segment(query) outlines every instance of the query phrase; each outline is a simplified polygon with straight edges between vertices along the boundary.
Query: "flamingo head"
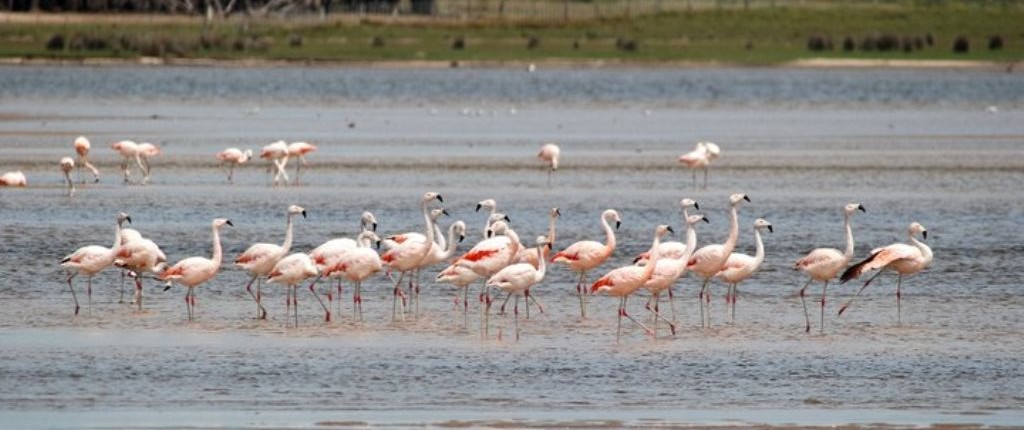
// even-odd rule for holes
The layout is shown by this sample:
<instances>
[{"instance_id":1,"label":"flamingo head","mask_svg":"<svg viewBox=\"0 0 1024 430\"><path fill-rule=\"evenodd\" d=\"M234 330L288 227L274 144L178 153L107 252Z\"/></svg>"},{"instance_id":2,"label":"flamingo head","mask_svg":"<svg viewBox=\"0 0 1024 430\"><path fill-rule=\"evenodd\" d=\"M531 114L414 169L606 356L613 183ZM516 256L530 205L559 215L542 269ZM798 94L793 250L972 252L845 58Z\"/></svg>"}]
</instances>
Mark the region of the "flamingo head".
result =
<instances>
[{"instance_id":1,"label":"flamingo head","mask_svg":"<svg viewBox=\"0 0 1024 430\"><path fill-rule=\"evenodd\" d=\"M233 223L228 219L222 218L218 218L213 220L212 224L214 228L219 228L225 225L232 226L233 226Z\"/></svg>"},{"instance_id":2,"label":"flamingo head","mask_svg":"<svg viewBox=\"0 0 1024 430\"><path fill-rule=\"evenodd\" d=\"M687 208L692 208L696 210L699 210L699 206L697 202L695 200L688 198L683 198L679 203L680 207L684 210L689 209Z\"/></svg>"},{"instance_id":3,"label":"flamingo head","mask_svg":"<svg viewBox=\"0 0 1024 430\"><path fill-rule=\"evenodd\" d=\"M361 216L361 226L363 230L376 231L378 223L374 215L368 211L364 211Z\"/></svg>"},{"instance_id":4,"label":"flamingo head","mask_svg":"<svg viewBox=\"0 0 1024 430\"><path fill-rule=\"evenodd\" d=\"M542 235L537 237L535 242L538 247L542 248L546 248L546 250L550 250L552 246L550 242L547 237Z\"/></svg>"},{"instance_id":5,"label":"flamingo head","mask_svg":"<svg viewBox=\"0 0 1024 430\"><path fill-rule=\"evenodd\" d=\"M435 199L442 203L443 203L443 199L441 195L439 193L435 192L426 192L422 198L422 202L424 205Z\"/></svg>"},{"instance_id":6,"label":"flamingo head","mask_svg":"<svg viewBox=\"0 0 1024 430\"><path fill-rule=\"evenodd\" d=\"M909 227L909 233L911 237L915 236L917 233L921 234L923 239L927 240L927 230L924 226L917 222L912 222Z\"/></svg>"},{"instance_id":7,"label":"flamingo head","mask_svg":"<svg viewBox=\"0 0 1024 430\"><path fill-rule=\"evenodd\" d=\"M656 227L656 234L659 238L669 234L675 233L671 226L667 225L660 225Z\"/></svg>"},{"instance_id":8,"label":"flamingo head","mask_svg":"<svg viewBox=\"0 0 1024 430\"><path fill-rule=\"evenodd\" d=\"M499 220L494 222L490 227L488 231L487 238L502 234L506 234L510 228L507 222L503 220Z\"/></svg>"},{"instance_id":9,"label":"flamingo head","mask_svg":"<svg viewBox=\"0 0 1024 430\"><path fill-rule=\"evenodd\" d=\"M430 213L430 217L431 221L435 221L441 217L442 216L449 216L449 213L444 209L433 209Z\"/></svg>"},{"instance_id":10,"label":"flamingo head","mask_svg":"<svg viewBox=\"0 0 1024 430\"><path fill-rule=\"evenodd\" d=\"M300 214L304 217L302 218L307 218L307 214L305 209L299 206L295 205L292 205L288 207L287 213L289 216L294 215Z\"/></svg>"},{"instance_id":11,"label":"flamingo head","mask_svg":"<svg viewBox=\"0 0 1024 430\"><path fill-rule=\"evenodd\" d=\"M458 235L458 240L460 243L465 239L466 223L460 220L453 223L452 227L454 234Z\"/></svg>"},{"instance_id":12,"label":"flamingo head","mask_svg":"<svg viewBox=\"0 0 1024 430\"><path fill-rule=\"evenodd\" d=\"M130 215L124 212L122 212L117 215L117 223L119 226L123 224L126 220L130 225L131 221Z\"/></svg>"},{"instance_id":13,"label":"flamingo head","mask_svg":"<svg viewBox=\"0 0 1024 430\"><path fill-rule=\"evenodd\" d=\"M751 201L749 197L745 194L741 193L737 193L730 196L730 204L735 207L744 201L749 202Z\"/></svg>"},{"instance_id":14,"label":"flamingo head","mask_svg":"<svg viewBox=\"0 0 1024 430\"><path fill-rule=\"evenodd\" d=\"M511 222L509 217L506 214L496 213L488 216L488 225L492 225L499 221L503 221L507 223Z\"/></svg>"},{"instance_id":15,"label":"flamingo head","mask_svg":"<svg viewBox=\"0 0 1024 430\"><path fill-rule=\"evenodd\" d=\"M848 203L844 208L844 213L848 216L852 215L858 210L866 213L866 209L861 204L855 203Z\"/></svg>"},{"instance_id":16,"label":"flamingo head","mask_svg":"<svg viewBox=\"0 0 1024 430\"><path fill-rule=\"evenodd\" d=\"M762 218L757 218L754 223L754 228L757 230L761 230L766 228L769 232L769 233L773 233L773 227L771 223L766 220Z\"/></svg>"},{"instance_id":17,"label":"flamingo head","mask_svg":"<svg viewBox=\"0 0 1024 430\"><path fill-rule=\"evenodd\" d=\"M608 209L602 213L602 219L616 222L615 223L615 229L618 230L621 225L621 219L617 211L612 209Z\"/></svg>"},{"instance_id":18,"label":"flamingo head","mask_svg":"<svg viewBox=\"0 0 1024 430\"><path fill-rule=\"evenodd\" d=\"M476 212L478 212L482 209L486 209L493 210L496 208L496 203L494 199L486 199L479 202L476 207Z\"/></svg>"},{"instance_id":19,"label":"flamingo head","mask_svg":"<svg viewBox=\"0 0 1024 430\"><path fill-rule=\"evenodd\" d=\"M709 222L705 215L699 214L693 214L695 215L690 215L687 219L688 226L693 226L701 222L709 223Z\"/></svg>"},{"instance_id":20,"label":"flamingo head","mask_svg":"<svg viewBox=\"0 0 1024 430\"><path fill-rule=\"evenodd\" d=\"M555 219L561 216L560 211L558 207L555 207L550 210L550 218Z\"/></svg>"},{"instance_id":21,"label":"flamingo head","mask_svg":"<svg viewBox=\"0 0 1024 430\"><path fill-rule=\"evenodd\" d=\"M379 250L381 245L381 238L372 231L366 230L361 233L357 238L357 241L361 246L368 247L372 244Z\"/></svg>"},{"instance_id":22,"label":"flamingo head","mask_svg":"<svg viewBox=\"0 0 1024 430\"><path fill-rule=\"evenodd\" d=\"M710 142L700 142L697 147L703 146L704 150L707 154L709 159L715 159L719 157L721 153L721 151L718 145L714 143Z\"/></svg>"}]
</instances>

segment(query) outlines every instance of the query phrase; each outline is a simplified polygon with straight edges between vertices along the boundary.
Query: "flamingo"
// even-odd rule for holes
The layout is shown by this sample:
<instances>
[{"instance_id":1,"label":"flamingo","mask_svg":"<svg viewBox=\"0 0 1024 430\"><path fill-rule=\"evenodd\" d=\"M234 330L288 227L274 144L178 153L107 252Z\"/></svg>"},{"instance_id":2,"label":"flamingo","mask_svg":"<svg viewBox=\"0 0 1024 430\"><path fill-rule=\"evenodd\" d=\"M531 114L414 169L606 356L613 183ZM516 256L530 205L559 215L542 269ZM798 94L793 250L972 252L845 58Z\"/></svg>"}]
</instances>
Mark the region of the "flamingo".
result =
<instances>
[{"instance_id":1,"label":"flamingo","mask_svg":"<svg viewBox=\"0 0 1024 430\"><path fill-rule=\"evenodd\" d=\"M489 214L486 220L483 230L483 236L485 239L489 237L489 232L493 223L498 220L504 220L507 222L511 222L507 215L497 212L496 203L494 199L486 199L478 202L475 212L480 212L481 209L489 209Z\"/></svg>"},{"instance_id":2,"label":"flamingo","mask_svg":"<svg viewBox=\"0 0 1024 430\"><path fill-rule=\"evenodd\" d=\"M686 253L687 249L685 244L677 241L665 241L660 244L659 249L663 259L680 259ZM692 208L699 211L699 204L694 200L689 198L685 198L680 201L681 213L682 213L681 220L682 225L686 225L690 216L688 210ZM645 264L649 257L649 253L645 251L638 255L634 260L634 264Z\"/></svg>"},{"instance_id":3,"label":"flamingo","mask_svg":"<svg viewBox=\"0 0 1024 430\"><path fill-rule=\"evenodd\" d=\"M286 213L287 222L285 239L281 246L268 243L259 243L252 245L235 260L235 265L249 272L251 278L245 288L257 304L257 319L266 319L266 311L261 302L261 282L263 277L269 274L277 263L290 251L293 237L293 215L301 214L305 219L307 215L305 209L299 206L290 205ZM257 291L254 295L250 287L255 280L257 284Z\"/></svg>"},{"instance_id":4,"label":"flamingo","mask_svg":"<svg viewBox=\"0 0 1024 430\"><path fill-rule=\"evenodd\" d=\"M79 136L73 141L73 146L78 156L78 162L79 177L84 184L85 180L82 178L81 171L82 168L86 168L90 170L94 176L94 182L99 183L99 172L97 168L88 161L88 154L91 148L91 143L85 136Z\"/></svg>"},{"instance_id":5,"label":"flamingo","mask_svg":"<svg viewBox=\"0 0 1024 430\"><path fill-rule=\"evenodd\" d=\"M318 271L309 255L305 253L294 253L279 260L268 275L267 284L276 283L284 284L288 289L286 302L289 308L294 307L294 317L295 327L298 327L298 318L297 285L306 279L317 275Z\"/></svg>"},{"instance_id":6,"label":"flamingo","mask_svg":"<svg viewBox=\"0 0 1024 430\"><path fill-rule=\"evenodd\" d=\"M447 267L440 272L435 279L436 282L448 283L457 288L462 289L462 298L464 314L464 325L468 325L468 301L469 285L481 278L479 274L467 267L453 264ZM455 298L456 307L460 299L457 292Z\"/></svg>"},{"instance_id":7,"label":"flamingo","mask_svg":"<svg viewBox=\"0 0 1024 430\"><path fill-rule=\"evenodd\" d=\"M606 234L606 243L602 244L598 242L589 240L576 242L553 256L550 261L554 263L565 263L571 271L580 273L576 289L580 304L581 318L586 318L586 273L602 264L610 257L616 246L616 240L614 232L609 224L609 220L614 220L616 230L621 226L621 218L615 210L609 209L601 213L600 222Z\"/></svg>"},{"instance_id":8,"label":"flamingo","mask_svg":"<svg viewBox=\"0 0 1024 430\"><path fill-rule=\"evenodd\" d=\"M393 236L385 241L389 250L382 256L386 265L391 266L389 261L396 258L401 259L404 254L407 261L399 262L398 266L409 266L409 302L407 308L403 299L403 313L412 308L413 314L418 315L419 307L420 273L422 269L445 260L449 257L451 253L444 254L447 245L437 221L440 216L446 216L450 214L444 209L431 209L428 218L429 226L432 236L414 232L410 232ZM413 260L424 246L428 248L419 260ZM399 290L399 295L405 298ZM452 245L456 245L453 240Z\"/></svg>"},{"instance_id":9,"label":"flamingo","mask_svg":"<svg viewBox=\"0 0 1024 430\"><path fill-rule=\"evenodd\" d=\"M473 271L485 281L481 291L482 310L484 314L482 332L485 337L489 331L489 314L491 299L487 285L486 280L508 265L512 263L520 247L520 242L518 236L505 221L497 221L492 226L492 233L496 235L501 234L505 235L491 237L480 242L467 252L458 258L453 264L468 268Z\"/></svg>"},{"instance_id":10,"label":"flamingo","mask_svg":"<svg viewBox=\"0 0 1024 430\"><path fill-rule=\"evenodd\" d=\"M27 181L25 175L20 171L14 171L12 172L7 172L0 175L0 186L15 187L27 187Z\"/></svg>"},{"instance_id":11,"label":"flamingo","mask_svg":"<svg viewBox=\"0 0 1024 430\"><path fill-rule=\"evenodd\" d=\"M672 305L673 321L666 320L660 314L659 305L661 293L667 290L671 293L672 287L676 280L685 273L687 263L696 246L696 234L695 225L701 221L708 222L705 216L698 214L687 216L686 225L686 242L684 254L678 258L670 258L665 256L661 250L665 243L659 244L658 252L661 257L656 265L651 278L642 286L652 294L645 307L654 313L654 332L656 337L658 320L663 320L669 325L671 332L675 335L675 311L674 302ZM652 301L654 306L651 310Z\"/></svg>"},{"instance_id":12,"label":"flamingo","mask_svg":"<svg viewBox=\"0 0 1024 430\"><path fill-rule=\"evenodd\" d=\"M354 310L358 315L359 321L363 321L361 288L362 282L379 271L383 266L380 258L376 251L370 248L372 242L379 248L381 240L373 231L364 231L357 239L358 247L342 255L333 265L326 268L323 273L327 276L333 276L337 274L355 284L353 298ZM330 314L328 310L326 319L329 320ZM316 294L311 285L311 290Z\"/></svg>"},{"instance_id":13,"label":"flamingo","mask_svg":"<svg viewBox=\"0 0 1024 430\"><path fill-rule=\"evenodd\" d=\"M804 309L806 325L805 332L809 333L811 328L805 298L805 291L814 280L824 282L821 299L821 313L820 330L823 334L826 294L829 281L834 278L847 267L854 254L854 242L851 225L851 218L857 211L866 212L865 208L857 203L849 203L844 208L844 225L846 244L844 252L833 248L821 248L815 249L795 263L794 269L802 271L811 277L799 292Z\"/></svg>"},{"instance_id":14,"label":"flamingo","mask_svg":"<svg viewBox=\"0 0 1024 430\"><path fill-rule=\"evenodd\" d=\"M60 261L60 265L69 272L67 282L75 303L75 309L74 313L77 317L80 307L71 282L74 277L81 274L87 277L87 292L91 312L91 281L94 276L112 264L121 246L122 225L126 221L131 224L130 216L122 211L117 216L114 243L111 248L93 245L80 248Z\"/></svg>"},{"instance_id":15,"label":"flamingo","mask_svg":"<svg viewBox=\"0 0 1024 430\"><path fill-rule=\"evenodd\" d=\"M538 254L536 247L531 248L521 248L516 256L515 261L519 263L528 263L532 265L536 268L539 268L539 262L537 259ZM543 245L549 249L554 245L556 227L556 223L561 214L558 208L554 206L549 213L549 228L546 243ZM530 319L529 305L531 299L540 306L536 299L525 293L526 319ZM504 314L507 303L512 295L507 293L500 309L500 314ZM542 314L544 309L540 307Z\"/></svg>"},{"instance_id":16,"label":"flamingo","mask_svg":"<svg viewBox=\"0 0 1024 430\"><path fill-rule=\"evenodd\" d=\"M313 285L319 282L322 278L326 276L326 269L336 263L340 257L349 251L356 248L358 239L354 240L350 238L332 238L308 253L321 274L317 279L313 281ZM360 232L376 231L378 223L374 215L368 211L364 211L361 216L360 221ZM339 298L339 315L341 311L341 303L340 299L342 290L341 280L338 276L336 285ZM328 291L328 302L333 300L332 295Z\"/></svg>"},{"instance_id":17,"label":"flamingo","mask_svg":"<svg viewBox=\"0 0 1024 430\"><path fill-rule=\"evenodd\" d=\"M520 296L525 296L527 301L530 297L530 288L541 282L545 278L546 266L545 262L547 251L551 248L547 237L539 235L536 241L537 247L534 248L539 266L537 267L528 262L523 262L506 266L488 279L486 283L487 287L495 287L515 297L514 306L515 335L517 342L521 336L518 325L518 307Z\"/></svg>"},{"instance_id":18,"label":"flamingo","mask_svg":"<svg viewBox=\"0 0 1024 430\"><path fill-rule=\"evenodd\" d=\"M298 157L298 161L296 165L295 179L294 184L299 186L300 182L299 175L302 166L308 164L303 155L316 151L317 147L306 142L293 142L288 145L288 151L289 157Z\"/></svg>"},{"instance_id":19,"label":"flamingo","mask_svg":"<svg viewBox=\"0 0 1024 430\"><path fill-rule=\"evenodd\" d=\"M704 179L703 188L707 189L707 179L710 162L719 157L721 152L719 147L715 143L702 141L697 143L694 150L682 155L678 159L679 163L693 169L693 187L696 188L696 173L697 169L703 169L704 173Z\"/></svg>"},{"instance_id":20,"label":"flamingo","mask_svg":"<svg viewBox=\"0 0 1024 430\"><path fill-rule=\"evenodd\" d=\"M654 239L650 250L651 260L646 266L631 265L617 268L612 270L597 280L590 288L592 294L603 292L611 296L621 298L618 310L618 324L616 342L620 340L622 316L624 316L643 328L649 334L653 336L654 332L631 316L626 311L626 303L628 296L644 285L652 276L660 256L658 250L661 237L674 231L668 225L658 225L655 230Z\"/></svg>"},{"instance_id":21,"label":"flamingo","mask_svg":"<svg viewBox=\"0 0 1024 430\"><path fill-rule=\"evenodd\" d=\"M695 251L690 258L687 264L687 270L694 272L704 279L699 295L701 305L702 327L710 327L710 309L705 313L705 306L710 306L710 293L707 288L711 279L721 271L734 248L738 239L738 206L744 201L750 202L749 196L738 193L730 195L730 229L728 237L724 244L717 244L707 245Z\"/></svg>"},{"instance_id":22,"label":"flamingo","mask_svg":"<svg viewBox=\"0 0 1024 430\"><path fill-rule=\"evenodd\" d=\"M68 188L68 196L73 196L75 192L75 187L70 175L72 170L74 170L75 166L75 161L70 157L63 157L60 161L60 166L63 173L67 182Z\"/></svg>"},{"instance_id":23,"label":"flamingo","mask_svg":"<svg viewBox=\"0 0 1024 430\"><path fill-rule=\"evenodd\" d=\"M213 278L219 270L222 260L222 248L219 233L219 229L225 225L234 226L230 220L222 218L212 220L212 239L213 245L212 258L208 259L203 257L189 257L162 271L158 278L168 282L165 291L171 288L172 284L176 282L188 288L185 298L189 321L193 320L195 301L194 288Z\"/></svg>"},{"instance_id":24,"label":"flamingo","mask_svg":"<svg viewBox=\"0 0 1024 430\"><path fill-rule=\"evenodd\" d=\"M151 172L151 167L150 158L160 154L161 150L152 143L144 142L138 144L138 151L136 154L137 162L143 169L144 176L142 182L143 186L149 182Z\"/></svg>"},{"instance_id":25,"label":"flamingo","mask_svg":"<svg viewBox=\"0 0 1024 430\"><path fill-rule=\"evenodd\" d=\"M558 145L554 143L547 143L542 145L536 157L548 165L547 174L547 186L551 187L551 178L552 172L556 171L558 168L560 153L560 149Z\"/></svg>"},{"instance_id":26,"label":"flamingo","mask_svg":"<svg viewBox=\"0 0 1024 430\"><path fill-rule=\"evenodd\" d=\"M233 184L233 172L236 167L246 163L252 158L253 152L250 148L243 151L234 147L230 147L216 154L216 157L219 161L222 168L226 163L228 166L228 182Z\"/></svg>"},{"instance_id":27,"label":"flamingo","mask_svg":"<svg viewBox=\"0 0 1024 430\"><path fill-rule=\"evenodd\" d=\"M382 263L391 270L396 270L400 272L398 280L394 283L393 296L393 320L396 320L396 308L399 295L403 301L403 320L405 312L405 297L401 290L401 282L407 274L412 278L412 274L418 267L419 262L429 253L433 245L434 237L434 229L431 215L428 211L428 204L435 199L443 204L443 197L435 192L426 192L421 199L420 204L426 227L426 233L423 240L410 240L399 239L411 235L407 233L402 235L393 236L398 245L384 253L381 257ZM411 278L410 280L410 291L414 288Z\"/></svg>"},{"instance_id":28,"label":"flamingo","mask_svg":"<svg viewBox=\"0 0 1024 430\"><path fill-rule=\"evenodd\" d=\"M846 270L841 277L841 284L860 276L864 273L873 270L879 270L876 274L869 278L852 298L839 309L839 316L845 311L861 293L877 276L886 271L895 271L898 275L896 294L897 302L897 323L901 324L901 283L903 277L913 275L927 268L933 260L933 254L931 248L922 242L917 240L915 236L921 233L923 241L927 239L927 231L925 227L917 222L912 222L908 228L909 244L897 243L874 249L869 257Z\"/></svg>"},{"instance_id":29,"label":"flamingo","mask_svg":"<svg viewBox=\"0 0 1024 430\"><path fill-rule=\"evenodd\" d=\"M272 164L271 169L275 170L273 181L273 185L278 186L280 178L283 178L283 184L287 186L289 179L285 168L289 158L288 144L282 140L279 140L263 147L260 154L260 158L269 160Z\"/></svg>"},{"instance_id":30,"label":"flamingo","mask_svg":"<svg viewBox=\"0 0 1024 430\"><path fill-rule=\"evenodd\" d=\"M156 243L143 237L136 231L132 229L123 229L122 236L122 245L113 264L123 270L127 269L135 280L135 292L132 300L137 306L137 311L142 311L143 290L141 280L141 276L145 273L159 274L165 268L167 260L165 255Z\"/></svg>"},{"instance_id":31,"label":"flamingo","mask_svg":"<svg viewBox=\"0 0 1024 430\"><path fill-rule=\"evenodd\" d=\"M110 146L123 157L120 168L123 172L124 180L125 185L130 182L130 177L129 162L134 159L138 165L141 172L145 173L145 167L143 166L139 157L139 146L136 142L128 140L123 140L114 143Z\"/></svg>"},{"instance_id":32,"label":"flamingo","mask_svg":"<svg viewBox=\"0 0 1024 430\"><path fill-rule=\"evenodd\" d=\"M735 324L735 309L738 293L738 284L748 278L758 269L764 258L764 249L761 234L761 230L766 228L769 233L773 233L773 226L766 220L759 218L753 223L756 249L755 256L734 252L730 254L724 266L716 276L729 284L726 294L726 303L729 308L731 323Z\"/></svg>"}]
</instances>

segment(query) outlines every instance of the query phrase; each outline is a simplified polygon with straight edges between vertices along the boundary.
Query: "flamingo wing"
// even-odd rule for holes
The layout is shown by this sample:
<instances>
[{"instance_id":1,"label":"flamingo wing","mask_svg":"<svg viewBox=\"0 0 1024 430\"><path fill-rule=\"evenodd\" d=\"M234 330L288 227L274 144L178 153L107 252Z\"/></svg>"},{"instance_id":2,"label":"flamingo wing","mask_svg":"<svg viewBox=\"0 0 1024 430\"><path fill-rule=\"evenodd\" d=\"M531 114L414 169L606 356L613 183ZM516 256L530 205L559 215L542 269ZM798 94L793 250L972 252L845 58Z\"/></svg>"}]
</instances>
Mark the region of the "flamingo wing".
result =
<instances>
[{"instance_id":1,"label":"flamingo wing","mask_svg":"<svg viewBox=\"0 0 1024 430\"><path fill-rule=\"evenodd\" d=\"M865 272L886 267L900 260L916 258L921 255L920 250L913 246L900 243L896 243L876 250L866 259L852 266L843 273L841 277L841 283L844 283L851 279L858 277Z\"/></svg>"}]
</instances>

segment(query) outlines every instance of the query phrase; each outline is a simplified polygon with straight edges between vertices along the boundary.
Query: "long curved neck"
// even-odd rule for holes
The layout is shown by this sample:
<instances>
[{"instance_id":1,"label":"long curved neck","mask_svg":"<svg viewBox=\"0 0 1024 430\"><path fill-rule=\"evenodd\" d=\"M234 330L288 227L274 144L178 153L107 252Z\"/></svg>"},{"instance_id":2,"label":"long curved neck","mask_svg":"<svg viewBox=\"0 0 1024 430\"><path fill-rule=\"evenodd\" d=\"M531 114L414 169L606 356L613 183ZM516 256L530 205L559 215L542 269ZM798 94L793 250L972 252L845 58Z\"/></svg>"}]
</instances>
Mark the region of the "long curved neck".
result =
<instances>
[{"instance_id":1,"label":"long curved neck","mask_svg":"<svg viewBox=\"0 0 1024 430\"><path fill-rule=\"evenodd\" d=\"M723 255L728 256L734 249L738 239L739 230L738 223L738 212L737 207L733 205L730 212L730 230L728 238L724 245Z\"/></svg>"},{"instance_id":2,"label":"long curved neck","mask_svg":"<svg viewBox=\"0 0 1024 430\"><path fill-rule=\"evenodd\" d=\"M919 249L926 262L930 262L933 256L932 251L930 247L924 243L919 241L915 238L913 234L909 234L909 240L911 244Z\"/></svg>"},{"instance_id":3,"label":"long curved neck","mask_svg":"<svg viewBox=\"0 0 1024 430\"><path fill-rule=\"evenodd\" d=\"M443 233L439 224L435 220L433 223L433 229L436 240L436 243L441 250L446 250L450 241L446 241ZM451 234L448 235L451 237Z\"/></svg>"},{"instance_id":4,"label":"long curved neck","mask_svg":"<svg viewBox=\"0 0 1024 430\"><path fill-rule=\"evenodd\" d=\"M281 247L282 249L282 254L286 254L289 252L293 242L293 216L290 212L287 217L286 235L283 243Z\"/></svg>"},{"instance_id":5,"label":"long curved neck","mask_svg":"<svg viewBox=\"0 0 1024 430\"><path fill-rule=\"evenodd\" d=\"M656 233L653 241L652 246L649 252L650 256L650 260L648 262L644 267L643 278L645 281L650 279L655 269L657 262L660 258L660 253L659 249L660 241L660 235Z\"/></svg>"},{"instance_id":6,"label":"long curved neck","mask_svg":"<svg viewBox=\"0 0 1024 430\"><path fill-rule=\"evenodd\" d=\"M492 207L486 219L485 220L485 224L483 230L483 237L487 237L488 230L490 229L491 221L491 220L493 216L496 212L496 207Z\"/></svg>"},{"instance_id":7,"label":"long curved neck","mask_svg":"<svg viewBox=\"0 0 1024 430\"><path fill-rule=\"evenodd\" d=\"M764 249L761 234L759 228L754 228L755 243L756 247L755 258L755 265L758 266L763 262L764 256Z\"/></svg>"},{"instance_id":8,"label":"long curved neck","mask_svg":"<svg viewBox=\"0 0 1024 430\"><path fill-rule=\"evenodd\" d=\"M122 236L122 223L119 221L116 226L114 242L113 246L111 247L111 251L116 255L119 250L121 246Z\"/></svg>"},{"instance_id":9,"label":"long curved neck","mask_svg":"<svg viewBox=\"0 0 1024 430\"><path fill-rule=\"evenodd\" d=\"M218 267L221 265L222 257L222 248L219 235L219 230L217 226L212 227L213 245L213 251L212 260L215 266Z\"/></svg>"},{"instance_id":10,"label":"long curved neck","mask_svg":"<svg viewBox=\"0 0 1024 430\"><path fill-rule=\"evenodd\" d=\"M454 223L449 227L448 231L447 248L445 248L442 254L442 259L446 259L450 257L456 251L457 243L455 237L455 231L456 223Z\"/></svg>"},{"instance_id":11,"label":"long curved neck","mask_svg":"<svg viewBox=\"0 0 1024 430\"><path fill-rule=\"evenodd\" d=\"M616 240L614 232L608 222L607 217L602 216L601 223L602 221L602 226L605 231L607 237L605 246L607 255L611 253L616 246Z\"/></svg>"},{"instance_id":12,"label":"long curved neck","mask_svg":"<svg viewBox=\"0 0 1024 430\"><path fill-rule=\"evenodd\" d=\"M516 232L510 227L508 227L505 234L509 238L510 242L510 248L511 252L509 258L509 264L511 264L515 259L521 247L520 240Z\"/></svg>"},{"instance_id":13,"label":"long curved neck","mask_svg":"<svg viewBox=\"0 0 1024 430\"><path fill-rule=\"evenodd\" d=\"M534 280L539 283L545 277L546 271L546 258L547 260L546 251L549 246L545 244L537 246L538 262L538 266L537 270L535 274Z\"/></svg>"},{"instance_id":14,"label":"long curved neck","mask_svg":"<svg viewBox=\"0 0 1024 430\"><path fill-rule=\"evenodd\" d=\"M557 216L551 216L549 223L548 238L548 243L553 245L556 237L556 228Z\"/></svg>"},{"instance_id":15,"label":"long curved neck","mask_svg":"<svg viewBox=\"0 0 1024 430\"><path fill-rule=\"evenodd\" d=\"M422 210L426 226L426 232L427 244L433 243L435 238L433 220L431 219L427 209L427 203L425 200L422 204Z\"/></svg>"},{"instance_id":16,"label":"long curved neck","mask_svg":"<svg viewBox=\"0 0 1024 430\"><path fill-rule=\"evenodd\" d=\"M846 237L846 244L844 252L844 257L847 261L851 260L854 254L854 239L853 239L851 223L850 219L850 215L846 215L844 225Z\"/></svg>"},{"instance_id":17,"label":"long curved neck","mask_svg":"<svg viewBox=\"0 0 1024 430\"><path fill-rule=\"evenodd\" d=\"M687 227L685 243L685 248L683 256L675 261L676 263L676 272L680 273L684 270L688 263L690 258L695 250L696 246L696 231L693 225L687 224Z\"/></svg>"}]
</instances>

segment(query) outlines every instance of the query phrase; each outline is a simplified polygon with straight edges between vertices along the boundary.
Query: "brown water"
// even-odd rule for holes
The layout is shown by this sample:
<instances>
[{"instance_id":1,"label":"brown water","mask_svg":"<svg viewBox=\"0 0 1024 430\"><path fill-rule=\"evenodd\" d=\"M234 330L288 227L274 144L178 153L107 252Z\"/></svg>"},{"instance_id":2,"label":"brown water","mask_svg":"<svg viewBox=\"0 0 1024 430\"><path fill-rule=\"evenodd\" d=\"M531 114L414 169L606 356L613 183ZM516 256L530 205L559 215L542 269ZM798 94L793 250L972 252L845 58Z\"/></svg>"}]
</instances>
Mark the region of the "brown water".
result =
<instances>
[{"instance_id":1,"label":"brown water","mask_svg":"<svg viewBox=\"0 0 1024 430\"><path fill-rule=\"evenodd\" d=\"M518 82L523 74L500 71L453 71L4 68L0 112L0 170L24 169L32 187L0 190L0 422L20 428L464 426L603 426L891 423L899 426L944 423L1015 425L1024 422L1024 371L1018 358L1024 345L1023 243L1024 117L1019 105L1024 85L1020 75L962 72L726 70L714 73L655 71L549 72L532 86ZM186 323L182 290L146 280L145 313L117 302L120 276L112 269L95 278L92 308L73 318L72 302L57 261L87 243L110 246L113 214L122 210L174 260L209 253L209 219L229 216L236 226L222 231L227 261L253 243L283 240L284 207L295 202L309 210L309 219L296 221L294 250L307 251L331 237L354 235L360 211L374 211L385 234L421 229L415 201L427 189L441 192L453 219L466 219L472 232L461 250L478 240L483 218L472 210L480 199L495 198L525 239L545 232L547 207L560 206L558 249L580 239L601 238L596 218L604 208L617 208L623 217L619 249L599 273L626 263L649 244L650 229L660 222L679 226L677 200L693 196L713 223L698 230L700 245L725 240L726 196L741 190L753 200L741 208L740 252L754 252L749 226L756 216L772 220L776 233L765 237L766 259L759 273L742 285L736 325L725 325L722 285L716 285L712 329L700 330L693 277L677 283L680 332L652 340L630 327L615 344L615 299L594 297L589 320L578 320L572 274L558 266L535 291L547 311L521 323L522 341L511 341L511 316L493 318L496 338L480 341L473 309L467 329L454 313L450 286L425 283L420 319L392 324L388 281L377 277L364 285L365 324L352 323L348 286L342 315L325 325L319 305L306 290L300 292L300 328L287 328L281 287L266 289L270 320L257 322L243 288L247 275L231 266L199 289L198 320ZM882 276L840 320L834 312L859 284L831 286L825 334L806 334L797 290L806 280L788 267L811 248L842 245L840 206L854 200L869 210L853 219L858 259L874 247L905 239L905 228L913 219L927 226L936 261L926 272L904 280L903 325L895 323L894 276ZM236 185L227 185L211 154L228 146L258 148L279 138L317 143L301 187L271 189L259 161L236 172ZM125 138L158 142L166 152L155 160L152 186L121 185L109 142ZM91 137L103 180L66 198L56 160L72 153L69 142L80 133ZM712 170L709 190L692 190L689 175L673 161L701 138L719 142L725 153ZM564 164L550 190L533 156L541 141L561 142ZM672 82L708 82L705 88L733 88L732 96L709 100ZM336 94L335 74L378 90L348 85L350 96L314 97L309 83L323 83L322 94ZM452 90L444 93L396 84L417 76ZM630 301L631 314L647 317L638 296ZM833 91L837 78L849 92Z\"/></svg>"}]
</instances>

